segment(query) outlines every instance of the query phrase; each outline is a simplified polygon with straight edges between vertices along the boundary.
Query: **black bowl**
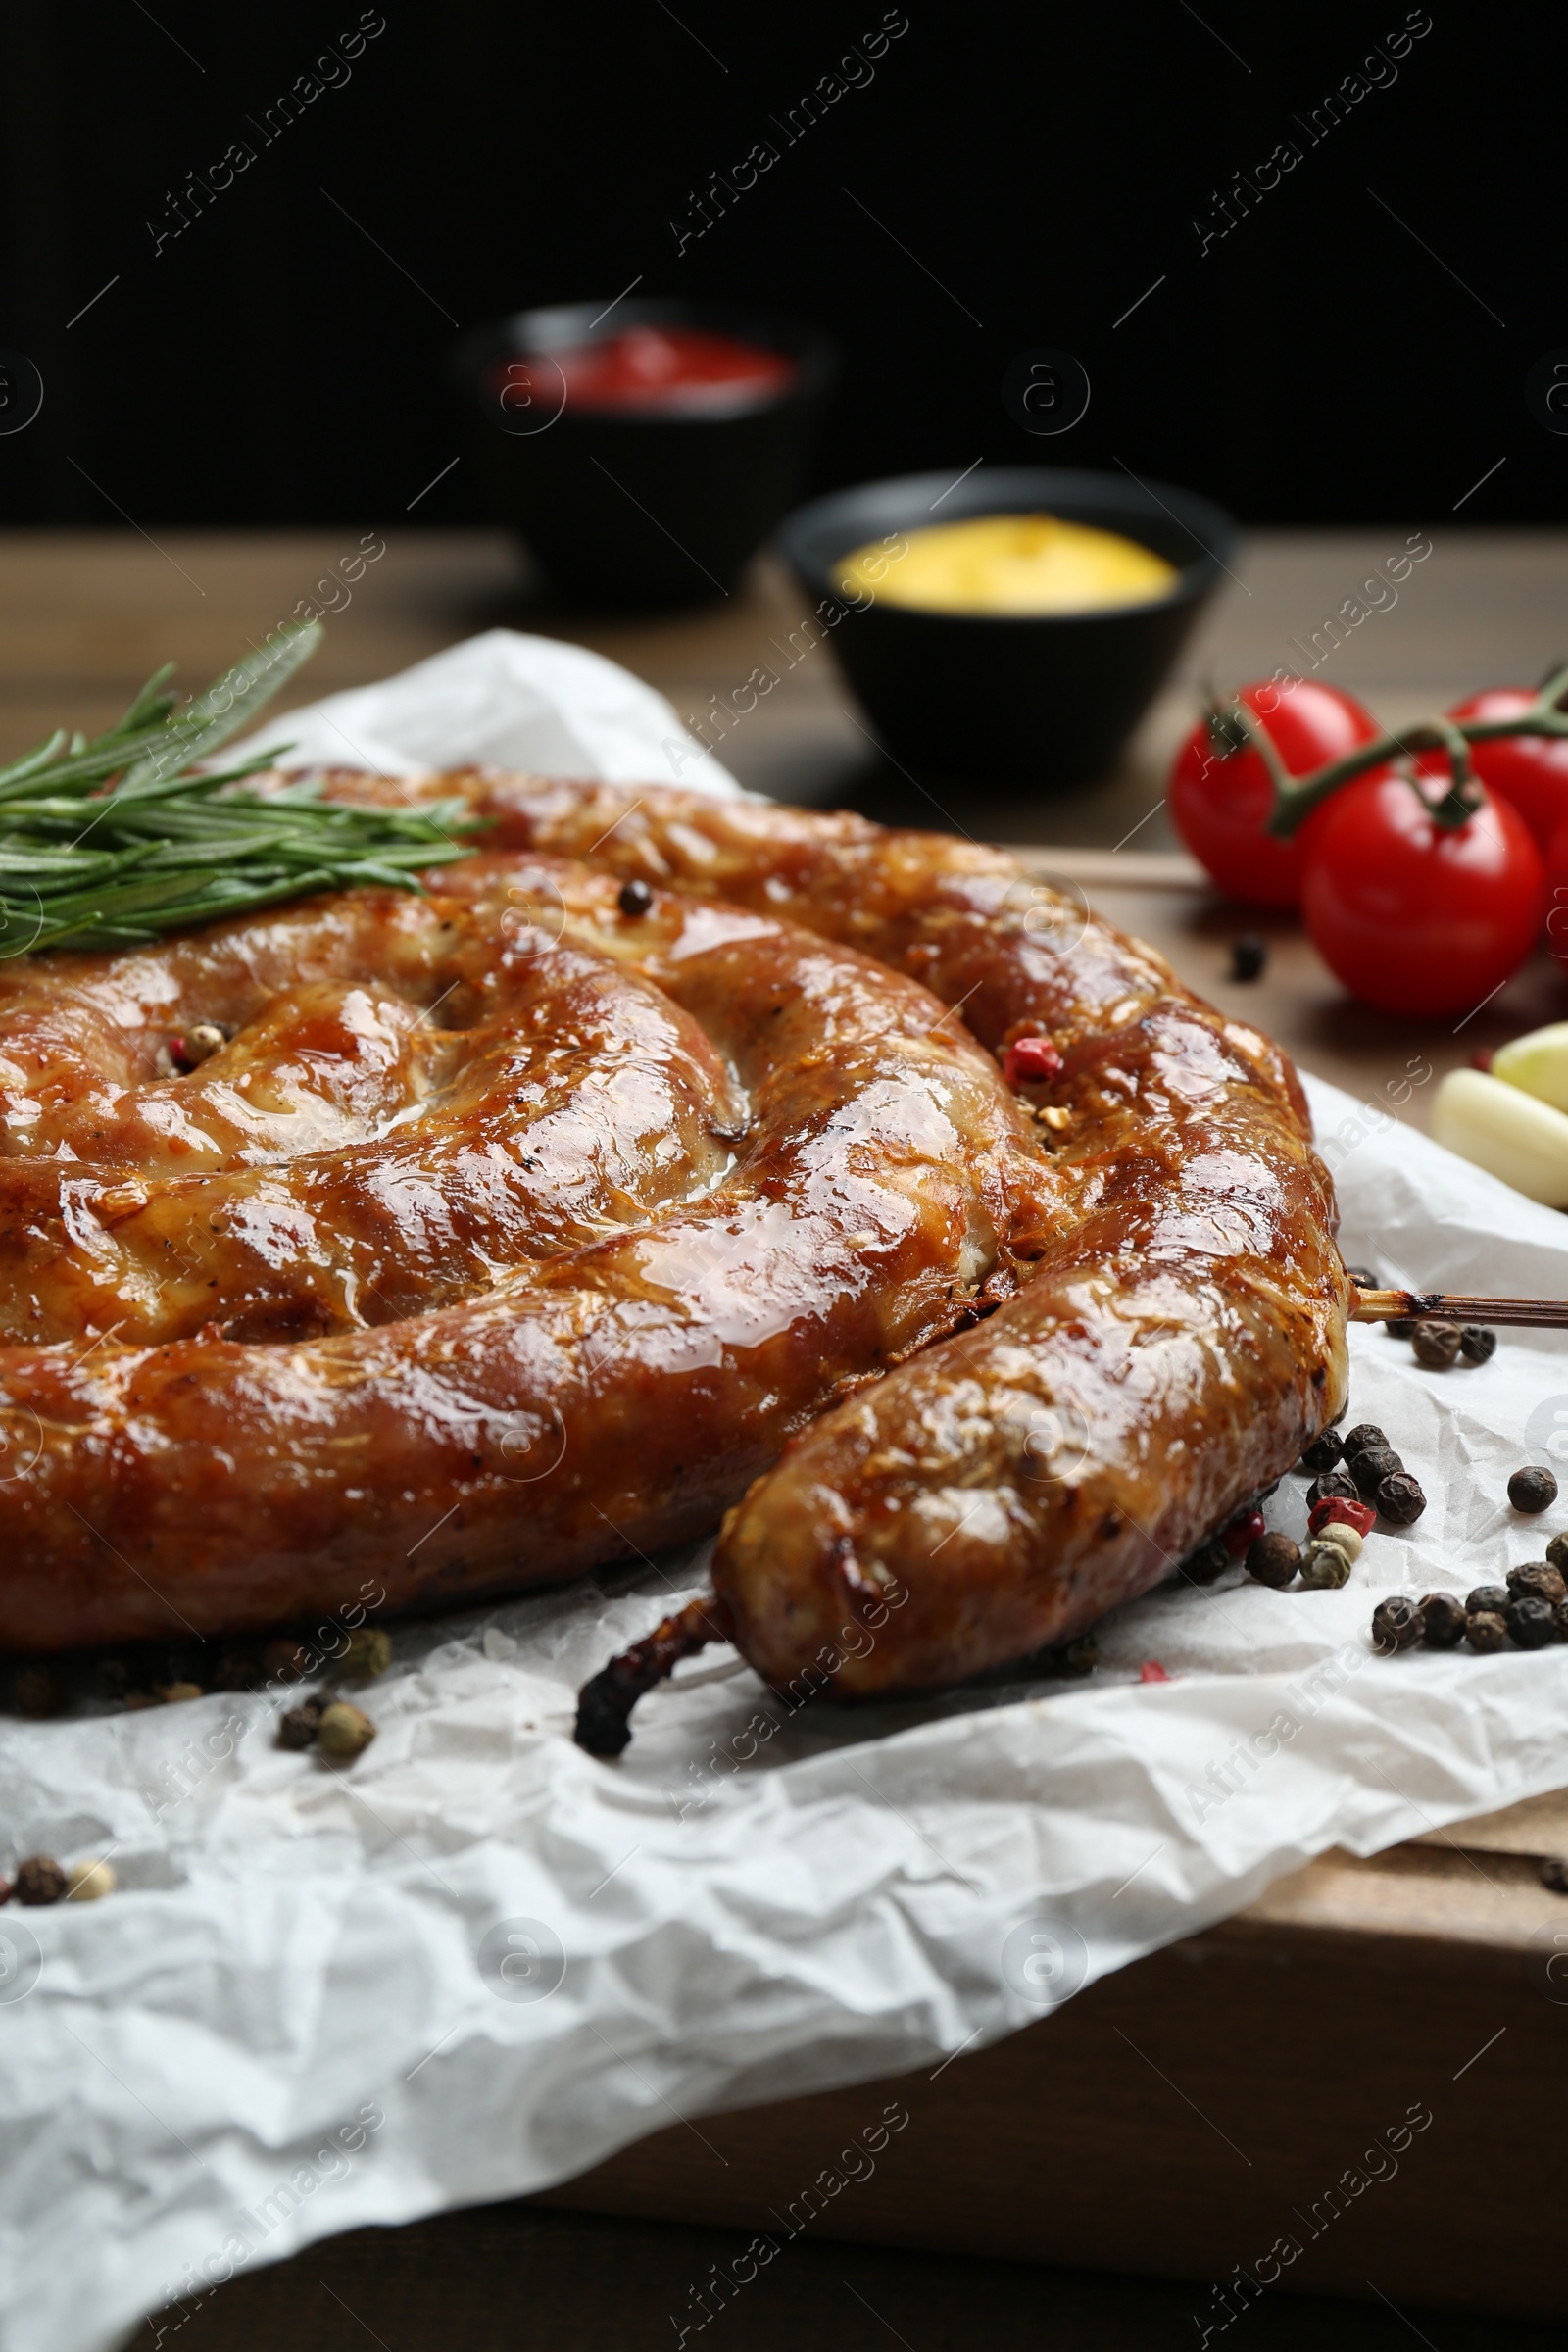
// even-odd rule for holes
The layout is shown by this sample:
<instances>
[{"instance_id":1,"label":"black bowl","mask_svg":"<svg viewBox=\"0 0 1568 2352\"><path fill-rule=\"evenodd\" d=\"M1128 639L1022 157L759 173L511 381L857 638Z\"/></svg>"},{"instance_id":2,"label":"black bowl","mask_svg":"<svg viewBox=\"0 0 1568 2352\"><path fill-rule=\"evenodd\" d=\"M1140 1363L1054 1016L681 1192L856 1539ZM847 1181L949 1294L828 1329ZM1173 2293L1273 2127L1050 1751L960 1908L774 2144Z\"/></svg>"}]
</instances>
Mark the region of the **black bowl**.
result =
<instances>
[{"instance_id":1,"label":"black bowl","mask_svg":"<svg viewBox=\"0 0 1568 2352\"><path fill-rule=\"evenodd\" d=\"M813 327L755 308L652 300L541 308L493 321L465 337L452 355L452 378L467 419L471 450L495 512L521 534L557 582L578 597L595 604L683 603L729 591L742 567L799 497L835 368L832 345ZM564 395L560 409L505 409L491 385L498 363L601 342L637 325L699 327L787 354L797 364L789 384L727 413L679 414L608 412L573 406Z\"/></svg>"},{"instance_id":2,"label":"black bowl","mask_svg":"<svg viewBox=\"0 0 1568 2352\"><path fill-rule=\"evenodd\" d=\"M933 775L986 776L1001 785L1060 788L1098 778L1109 769L1165 678L1235 549L1236 525L1220 508L1188 490L1098 472L1033 467L986 467L955 486L952 473L908 476L831 493L796 511L780 529L779 546L832 635L848 676L893 758ZM915 611L879 599L851 605L835 578L844 558L863 544L936 522L1015 511L1039 512L1119 532L1166 558L1180 574L1173 591L1156 601L1077 614L995 615Z\"/></svg>"}]
</instances>

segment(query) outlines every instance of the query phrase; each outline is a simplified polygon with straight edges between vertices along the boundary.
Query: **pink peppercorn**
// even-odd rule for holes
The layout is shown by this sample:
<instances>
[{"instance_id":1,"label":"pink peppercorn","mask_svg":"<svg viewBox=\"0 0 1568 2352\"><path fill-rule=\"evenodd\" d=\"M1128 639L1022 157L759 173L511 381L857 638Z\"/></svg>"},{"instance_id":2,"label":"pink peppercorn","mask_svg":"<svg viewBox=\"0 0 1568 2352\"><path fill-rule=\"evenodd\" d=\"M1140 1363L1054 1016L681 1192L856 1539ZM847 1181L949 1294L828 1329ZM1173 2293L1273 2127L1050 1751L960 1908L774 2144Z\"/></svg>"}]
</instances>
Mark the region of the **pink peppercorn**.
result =
<instances>
[{"instance_id":1,"label":"pink peppercorn","mask_svg":"<svg viewBox=\"0 0 1568 2352\"><path fill-rule=\"evenodd\" d=\"M1233 1558L1244 1557L1253 1542L1265 1532L1265 1520L1260 1510L1254 1508L1240 1513L1223 1529L1221 1540Z\"/></svg>"},{"instance_id":2,"label":"pink peppercorn","mask_svg":"<svg viewBox=\"0 0 1568 2352\"><path fill-rule=\"evenodd\" d=\"M1047 1082L1058 1076L1062 1068L1061 1056L1052 1040L1039 1036L1027 1036L1017 1040L1005 1050L1003 1073L1009 1086Z\"/></svg>"},{"instance_id":3,"label":"pink peppercorn","mask_svg":"<svg viewBox=\"0 0 1568 2352\"><path fill-rule=\"evenodd\" d=\"M1315 1535L1336 1522L1351 1526L1362 1536L1369 1534L1376 1524L1376 1511L1366 1504L1341 1497L1329 1497L1314 1506L1308 1517L1309 1530Z\"/></svg>"}]
</instances>

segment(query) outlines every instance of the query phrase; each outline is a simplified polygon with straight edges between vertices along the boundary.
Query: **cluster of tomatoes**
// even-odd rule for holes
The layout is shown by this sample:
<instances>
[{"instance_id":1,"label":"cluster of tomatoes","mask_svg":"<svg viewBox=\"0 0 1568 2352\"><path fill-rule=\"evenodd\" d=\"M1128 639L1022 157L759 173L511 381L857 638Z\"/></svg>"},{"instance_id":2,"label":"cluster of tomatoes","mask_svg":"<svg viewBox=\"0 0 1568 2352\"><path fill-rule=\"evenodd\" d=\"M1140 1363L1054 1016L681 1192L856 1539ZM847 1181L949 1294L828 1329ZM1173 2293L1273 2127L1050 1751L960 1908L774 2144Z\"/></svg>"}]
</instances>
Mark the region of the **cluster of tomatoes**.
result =
<instances>
[{"instance_id":1,"label":"cluster of tomatoes","mask_svg":"<svg viewBox=\"0 0 1568 2352\"><path fill-rule=\"evenodd\" d=\"M1309 936L1336 976L1365 1002L1392 1012L1433 1015L1468 1011L1494 993L1531 954L1551 909L1568 905L1568 740L1522 734L1475 743L1469 754L1481 790L1471 813L1453 823L1453 770L1446 753L1422 751L1404 768L1381 764L1346 783L1317 805L1288 839L1266 831L1276 795L1264 759L1254 747L1231 748L1223 719L1202 719L1184 742L1172 770L1168 803L1181 838L1222 889L1256 905L1300 906ZM1275 679L1243 687L1237 698L1257 715L1292 777L1302 776L1374 741L1383 731L1355 699L1318 682ZM1446 716L1458 722L1518 719L1537 700L1527 688L1492 688L1457 705Z\"/></svg>"}]
</instances>

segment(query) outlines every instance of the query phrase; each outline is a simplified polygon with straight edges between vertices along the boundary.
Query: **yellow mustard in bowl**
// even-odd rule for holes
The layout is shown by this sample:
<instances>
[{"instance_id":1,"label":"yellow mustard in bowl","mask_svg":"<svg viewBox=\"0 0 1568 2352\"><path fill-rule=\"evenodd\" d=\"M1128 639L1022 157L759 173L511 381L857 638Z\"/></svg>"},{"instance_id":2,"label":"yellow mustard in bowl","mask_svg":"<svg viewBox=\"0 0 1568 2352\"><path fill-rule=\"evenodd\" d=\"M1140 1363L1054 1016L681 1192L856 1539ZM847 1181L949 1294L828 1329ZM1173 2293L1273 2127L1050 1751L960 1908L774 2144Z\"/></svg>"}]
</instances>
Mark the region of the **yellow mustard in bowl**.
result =
<instances>
[{"instance_id":1,"label":"yellow mustard in bowl","mask_svg":"<svg viewBox=\"0 0 1568 2352\"><path fill-rule=\"evenodd\" d=\"M1175 566L1149 549L1117 533L1038 514L1000 514L922 527L904 533L905 553L891 555L882 540L855 550L839 566L838 585L847 594L926 611L1022 616L1081 612L1155 601L1173 591L1180 577Z\"/></svg>"}]
</instances>

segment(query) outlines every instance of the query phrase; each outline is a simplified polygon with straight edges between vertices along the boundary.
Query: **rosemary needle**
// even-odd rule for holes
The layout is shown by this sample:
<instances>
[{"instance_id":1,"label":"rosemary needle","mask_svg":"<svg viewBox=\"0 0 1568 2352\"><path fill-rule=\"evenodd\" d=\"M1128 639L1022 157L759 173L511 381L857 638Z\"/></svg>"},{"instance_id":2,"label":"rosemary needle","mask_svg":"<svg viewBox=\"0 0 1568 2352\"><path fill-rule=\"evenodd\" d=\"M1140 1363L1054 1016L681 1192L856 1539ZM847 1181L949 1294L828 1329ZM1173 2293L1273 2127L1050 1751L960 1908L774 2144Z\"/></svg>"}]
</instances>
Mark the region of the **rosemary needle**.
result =
<instances>
[{"instance_id":1,"label":"rosemary needle","mask_svg":"<svg viewBox=\"0 0 1568 2352\"><path fill-rule=\"evenodd\" d=\"M282 629L182 708L168 687L172 664L155 674L115 726L90 742L62 730L0 771L0 960L47 947L117 948L145 944L161 934L297 897L366 885L420 890L417 871L468 854L454 837L480 824L462 801L429 802L407 809L343 806L322 800L320 784L307 778L266 798L244 789L244 778L271 764L282 745L224 771L196 766L250 720L320 643L319 623Z\"/></svg>"}]
</instances>

